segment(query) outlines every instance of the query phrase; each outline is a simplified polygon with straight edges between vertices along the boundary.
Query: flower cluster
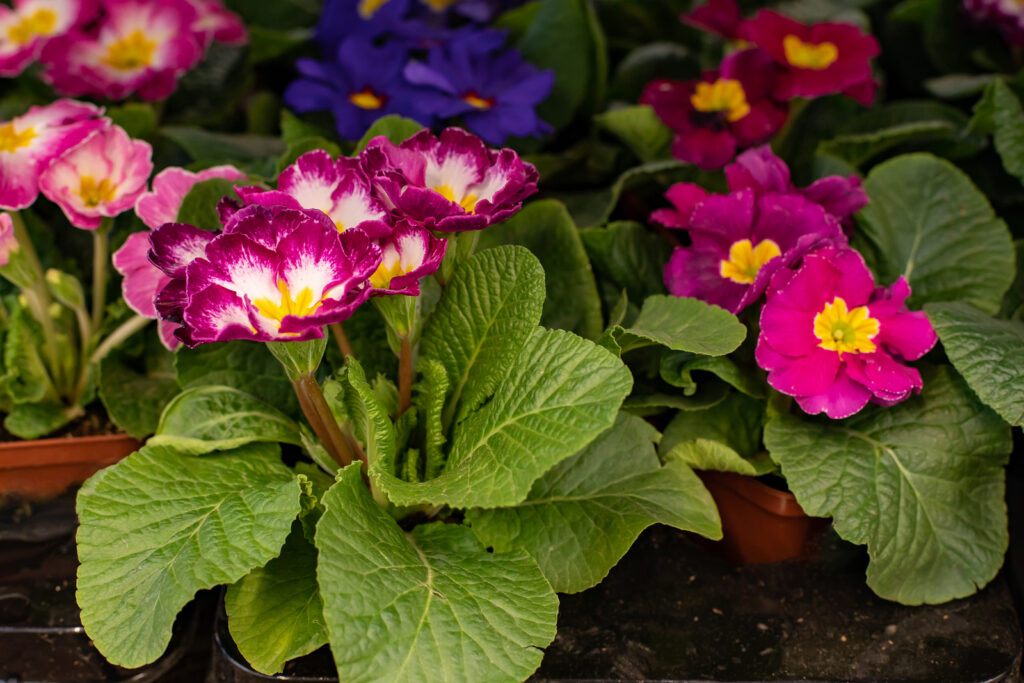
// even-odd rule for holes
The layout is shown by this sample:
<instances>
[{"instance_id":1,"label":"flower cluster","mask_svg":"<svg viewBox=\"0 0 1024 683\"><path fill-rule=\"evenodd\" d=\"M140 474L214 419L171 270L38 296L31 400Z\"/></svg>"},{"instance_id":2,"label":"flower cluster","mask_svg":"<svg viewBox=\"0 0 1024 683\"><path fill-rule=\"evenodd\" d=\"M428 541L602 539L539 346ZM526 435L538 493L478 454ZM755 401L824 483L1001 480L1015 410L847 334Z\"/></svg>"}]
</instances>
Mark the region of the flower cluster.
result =
<instances>
[{"instance_id":1,"label":"flower cluster","mask_svg":"<svg viewBox=\"0 0 1024 683\"><path fill-rule=\"evenodd\" d=\"M936 343L936 337L923 313L910 313L904 304L911 290L903 278L887 289L877 289L861 255L849 247L842 227L868 200L857 177L826 177L802 189L792 183L787 166L765 146L744 152L726 170L730 194L712 196L696 185L681 182L665 193L674 208L655 211L650 219L667 227L687 231L692 245L676 248L665 270L665 283L673 295L698 298L738 313L765 297L756 356L759 365L768 372L768 383L778 391L793 396L805 411L840 418L854 414L870 401L889 406L922 389L919 372L899 362L918 359Z\"/></svg>"},{"instance_id":2,"label":"flower cluster","mask_svg":"<svg viewBox=\"0 0 1024 683\"><path fill-rule=\"evenodd\" d=\"M972 17L980 22L990 24L999 29L1007 41L1015 45L1024 45L1024 4L1015 0L964 0L963 4L965 9Z\"/></svg>"},{"instance_id":3,"label":"flower cluster","mask_svg":"<svg viewBox=\"0 0 1024 683\"><path fill-rule=\"evenodd\" d=\"M15 0L12 8L0 5L0 76L15 76L36 60L43 64L43 76L60 94L121 100L135 93L147 100L164 99L172 92L179 77L198 63L208 46L214 41L236 44L246 42L247 36L241 20L222 6L219 0L163 0L156 2L145 0Z\"/></svg>"},{"instance_id":4,"label":"flower cluster","mask_svg":"<svg viewBox=\"0 0 1024 683\"><path fill-rule=\"evenodd\" d=\"M479 138L452 127L437 137L425 130L397 146L383 137L372 140L360 157L334 159L321 150L305 153L280 174L277 189L249 186L237 187L241 203L224 198L218 208L224 228L217 234L175 221L177 208L189 188L204 177L172 168L156 176L153 192L139 198L135 211L154 230L132 237L114 258L124 276L124 296L139 314L161 318L176 338L189 345L234 339L296 341L322 337L324 325L345 320L370 296L419 295L419 280L437 271L444 257L447 241L434 233L482 229L519 211L523 199L536 191L537 171L508 149L488 150ZM223 167L207 170L208 176L240 180L238 169Z\"/></svg>"},{"instance_id":5,"label":"flower cluster","mask_svg":"<svg viewBox=\"0 0 1024 683\"><path fill-rule=\"evenodd\" d=\"M331 111L341 138L357 140L376 119L389 113L410 117L425 125L457 119L490 144L502 144L508 136L540 136L551 129L535 112L536 106L550 94L555 80L553 71L541 71L523 59L517 49L505 47L505 34L473 23L449 30L447 17L457 12L490 16L483 3L417 2L394 0L355 3L350 0L328 0L315 35L326 57L322 60L302 59L296 63L300 76L285 92L285 102L297 112Z\"/></svg>"},{"instance_id":6,"label":"flower cluster","mask_svg":"<svg viewBox=\"0 0 1024 683\"><path fill-rule=\"evenodd\" d=\"M877 85L871 76L871 59L880 52L876 40L853 25L838 23L824 23L808 26L770 10L762 10L750 20L743 19L735 0L714 0L681 17L683 21L728 39L737 49L726 56L718 69L705 72L700 79L688 81L657 80L650 83L641 96L641 103L650 104L661 119L677 134L672 148L675 157L707 169L720 168L735 156L737 150L765 142L780 129L786 121L789 101L797 97L812 97L840 93L870 105Z\"/></svg>"}]
</instances>

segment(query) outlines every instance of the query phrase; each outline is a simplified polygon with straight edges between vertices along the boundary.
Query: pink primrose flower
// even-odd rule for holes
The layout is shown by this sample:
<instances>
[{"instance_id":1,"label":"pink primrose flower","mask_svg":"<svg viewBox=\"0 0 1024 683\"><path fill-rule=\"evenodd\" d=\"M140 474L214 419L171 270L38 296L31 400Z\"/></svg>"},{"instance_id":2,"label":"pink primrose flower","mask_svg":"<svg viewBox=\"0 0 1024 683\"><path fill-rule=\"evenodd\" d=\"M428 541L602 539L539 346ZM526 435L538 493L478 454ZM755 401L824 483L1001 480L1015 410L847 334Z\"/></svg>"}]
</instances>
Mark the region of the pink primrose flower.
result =
<instances>
[{"instance_id":1,"label":"pink primrose flower","mask_svg":"<svg viewBox=\"0 0 1024 683\"><path fill-rule=\"evenodd\" d=\"M15 0L12 7L0 4L0 76L7 77L17 76L33 61L38 59L47 42L90 20L96 12L96 0Z\"/></svg>"}]
</instances>

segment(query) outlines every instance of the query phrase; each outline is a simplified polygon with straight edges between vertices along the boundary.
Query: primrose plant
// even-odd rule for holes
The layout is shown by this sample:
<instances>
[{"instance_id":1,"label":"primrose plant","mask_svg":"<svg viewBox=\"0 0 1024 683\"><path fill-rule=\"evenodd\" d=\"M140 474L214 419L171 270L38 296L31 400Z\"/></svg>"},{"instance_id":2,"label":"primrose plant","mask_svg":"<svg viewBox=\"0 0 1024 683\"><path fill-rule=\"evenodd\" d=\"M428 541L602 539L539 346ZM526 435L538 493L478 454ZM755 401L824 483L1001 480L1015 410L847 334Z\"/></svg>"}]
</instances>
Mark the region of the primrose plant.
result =
<instances>
[{"instance_id":1,"label":"primrose plant","mask_svg":"<svg viewBox=\"0 0 1024 683\"><path fill-rule=\"evenodd\" d=\"M536 187L537 171L509 149L493 150L460 129L446 129L437 137L425 130L398 144L382 136L372 139L358 157L334 159L323 151L307 152L281 173L275 187L231 185L231 175L205 179L171 168L156 177L153 205L169 214L219 185L227 195L217 203L219 230L168 221L134 239L126 270L125 294L141 308L145 298L181 343L175 366L183 391L167 405L155 434L141 450L90 479L80 491L78 602L88 635L111 662L132 668L158 658L168 644L176 614L201 589L226 584L225 605L231 635L248 662L267 674L281 671L287 661L329 643L342 680L519 681L533 673L555 633L558 591L578 592L599 582L646 526L659 521L716 538L721 533L715 506L695 475L681 460L659 461L654 428L618 410L633 382L615 354L571 332L540 327L546 280L538 259L522 247L507 245L475 251L479 231L514 215ZM651 334L678 346L675 336L655 324ZM731 314L703 305L709 312L740 328Z\"/></svg>"}]
</instances>

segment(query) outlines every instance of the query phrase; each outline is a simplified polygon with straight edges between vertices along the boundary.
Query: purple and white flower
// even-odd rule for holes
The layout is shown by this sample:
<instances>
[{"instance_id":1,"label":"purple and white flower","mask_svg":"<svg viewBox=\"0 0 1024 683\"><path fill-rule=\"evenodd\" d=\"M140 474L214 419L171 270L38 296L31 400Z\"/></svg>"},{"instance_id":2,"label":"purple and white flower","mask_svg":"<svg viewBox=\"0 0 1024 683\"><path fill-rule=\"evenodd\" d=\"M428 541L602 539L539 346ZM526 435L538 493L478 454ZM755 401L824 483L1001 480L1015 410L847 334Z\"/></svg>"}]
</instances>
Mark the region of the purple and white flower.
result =
<instances>
[{"instance_id":1,"label":"purple and white flower","mask_svg":"<svg viewBox=\"0 0 1024 683\"><path fill-rule=\"evenodd\" d=\"M445 255L447 240L438 238L422 227L403 222L387 237L381 240L381 263L369 279L372 289L371 296L379 296L395 294L419 296L419 280L437 271Z\"/></svg>"}]
</instances>

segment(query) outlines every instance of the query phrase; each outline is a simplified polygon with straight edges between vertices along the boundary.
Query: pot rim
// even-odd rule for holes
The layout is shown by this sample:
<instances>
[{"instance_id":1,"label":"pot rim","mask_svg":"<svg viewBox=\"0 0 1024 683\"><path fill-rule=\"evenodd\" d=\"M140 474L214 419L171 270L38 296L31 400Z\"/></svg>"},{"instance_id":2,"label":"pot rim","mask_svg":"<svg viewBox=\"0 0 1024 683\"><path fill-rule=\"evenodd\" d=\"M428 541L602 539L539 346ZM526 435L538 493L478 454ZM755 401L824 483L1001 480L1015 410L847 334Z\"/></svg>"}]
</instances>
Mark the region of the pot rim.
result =
<instances>
[{"instance_id":1,"label":"pot rim","mask_svg":"<svg viewBox=\"0 0 1024 683\"><path fill-rule=\"evenodd\" d=\"M699 472L702 479L706 477L712 479L714 483L727 487L739 496L770 514L781 517L804 517L808 516L799 504L794 494L776 489L758 480L753 476L736 473L710 470L704 470Z\"/></svg>"}]
</instances>

